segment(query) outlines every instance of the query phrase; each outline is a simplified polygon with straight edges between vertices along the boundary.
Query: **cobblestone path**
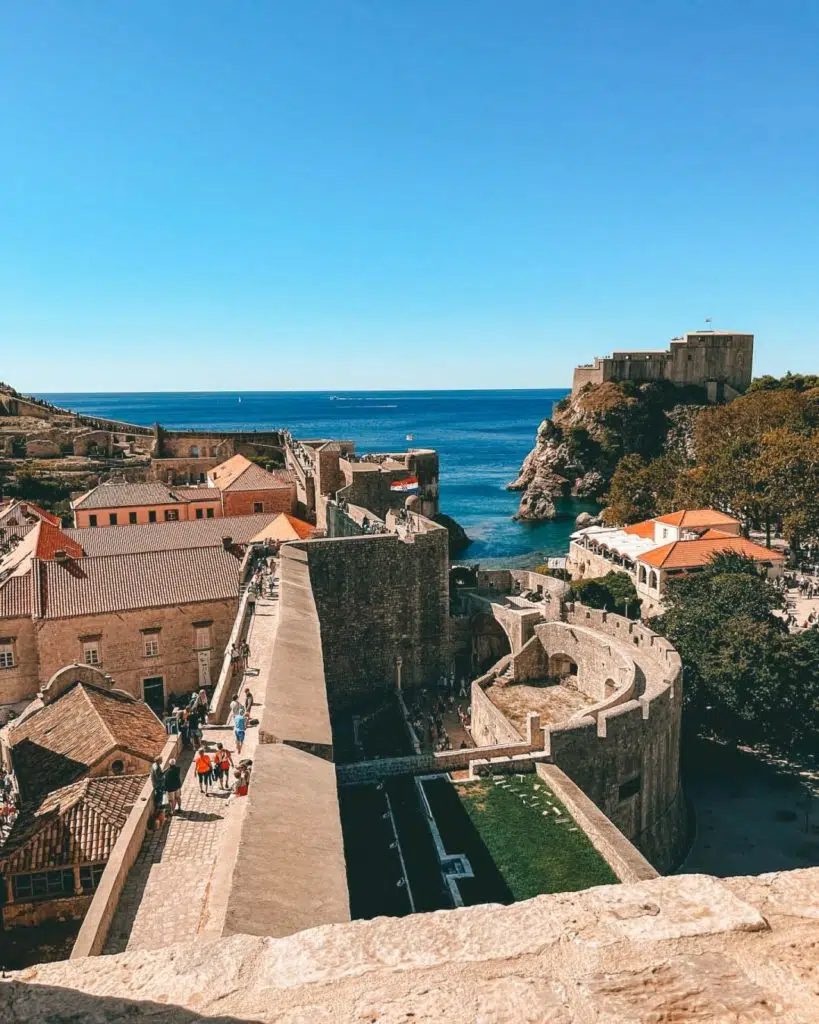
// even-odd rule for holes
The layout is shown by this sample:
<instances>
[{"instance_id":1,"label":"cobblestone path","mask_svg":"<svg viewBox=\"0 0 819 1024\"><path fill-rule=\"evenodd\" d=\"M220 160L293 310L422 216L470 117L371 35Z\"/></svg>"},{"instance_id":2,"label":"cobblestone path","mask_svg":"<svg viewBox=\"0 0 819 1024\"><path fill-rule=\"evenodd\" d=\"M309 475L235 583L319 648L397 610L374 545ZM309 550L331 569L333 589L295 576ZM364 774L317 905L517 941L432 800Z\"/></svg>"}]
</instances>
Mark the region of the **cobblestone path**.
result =
<instances>
[{"instance_id":1,"label":"cobblestone path","mask_svg":"<svg viewBox=\"0 0 819 1024\"><path fill-rule=\"evenodd\" d=\"M147 833L139 854L129 874L104 949L106 955L135 949L148 950L195 939L205 920L214 870L220 857L234 857L235 851L222 848L225 817L229 810L227 794L211 787L209 796L199 792L190 751L184 751L180 759L183 774L182 809L157 831ZM249 672L240 684L250 686L255 702L252 718L258 721L264 700L262 685L266 679L266 668L272 654L272 644L278 619L278 601L259 599L248 639L251 651ZM205 727L203 739L207 750L214 750L218 741L235 752L232 727ZM258 725L248 730L242 756L252 758L257 743Z\"/></svg>"}]
</instances>

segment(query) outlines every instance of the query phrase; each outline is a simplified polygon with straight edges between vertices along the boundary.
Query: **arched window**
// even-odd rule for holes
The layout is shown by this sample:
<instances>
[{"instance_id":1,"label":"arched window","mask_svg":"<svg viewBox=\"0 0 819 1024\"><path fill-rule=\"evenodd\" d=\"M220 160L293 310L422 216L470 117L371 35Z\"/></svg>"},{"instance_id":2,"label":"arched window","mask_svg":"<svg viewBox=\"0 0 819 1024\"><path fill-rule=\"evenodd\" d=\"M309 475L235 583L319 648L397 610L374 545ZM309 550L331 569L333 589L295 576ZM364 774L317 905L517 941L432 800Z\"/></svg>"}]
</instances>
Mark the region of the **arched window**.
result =
<instances>
[{"instance_id":1,"label":"arched window","mask_svg":"<svg viewBox=\"0 0 819 1024\"><path fill-rule=\"evenodd\" d=\"M639 583L644 584L646 583L646 576L647 576L645 567L642 565L640 565L638 571L638 579Z\"/></svg>"},{"instance_id":2,"label":"arched window","mask_svg":"<svg viewBox=\"0 0 819 1024\"><path fill-rule=\"evenodd\" d=\"M658 585L658 580L657 573L652 570L649 576L648 585L650 589L657 589Z\"/></svg>"}]
</instances>

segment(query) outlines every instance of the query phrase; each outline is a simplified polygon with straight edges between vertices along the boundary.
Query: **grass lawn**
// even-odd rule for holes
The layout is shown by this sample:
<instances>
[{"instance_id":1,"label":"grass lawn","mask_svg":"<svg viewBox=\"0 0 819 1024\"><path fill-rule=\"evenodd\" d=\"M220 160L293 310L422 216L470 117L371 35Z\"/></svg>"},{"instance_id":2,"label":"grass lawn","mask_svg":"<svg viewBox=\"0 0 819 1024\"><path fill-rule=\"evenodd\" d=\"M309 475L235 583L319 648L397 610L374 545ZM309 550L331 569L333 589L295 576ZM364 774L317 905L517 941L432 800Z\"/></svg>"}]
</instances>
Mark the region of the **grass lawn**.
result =
<instances>
[{"instance_id":1,"label":"grass lawn","mask_svg":"<svg viewBox=\"0 0 819 1024\"><path fill-rule=\"evenodd\" d=\"M455 792L514 900L525 900L540 894L580 890L597 885L617 883L617 878L545 783L537 775L512 776L458 785Z\"/></svg>"}]
</instances>

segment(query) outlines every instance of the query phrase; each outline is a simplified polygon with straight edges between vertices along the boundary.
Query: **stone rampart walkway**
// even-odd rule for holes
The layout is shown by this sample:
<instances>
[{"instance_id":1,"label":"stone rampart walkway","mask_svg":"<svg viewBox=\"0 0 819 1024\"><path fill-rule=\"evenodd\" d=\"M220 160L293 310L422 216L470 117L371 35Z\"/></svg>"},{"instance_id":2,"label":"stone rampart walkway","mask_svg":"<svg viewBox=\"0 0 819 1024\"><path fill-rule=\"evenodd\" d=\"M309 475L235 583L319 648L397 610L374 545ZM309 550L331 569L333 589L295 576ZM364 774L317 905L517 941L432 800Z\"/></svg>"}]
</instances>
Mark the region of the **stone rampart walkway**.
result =
<instances>
[{"instance_id":1,"label":"stone rampart walkway","mask_svg":"<svg viewBox=\"0 0 819 1024\"><path fill-rule=\"evenodd\" d=\"M192 761L192 752L188 750L182 754L181 765L184 774L181 798L182 810L158 830L147 834L140 853L131 870L110 929L104 952L110 954L133 950L149 950L192 940L205 929L216 864L236 854L225 841L226 818L239 807L228 803L228 793L211 786L210 795L200 793ZM240 685L242 693L248 685L256 700L251 718L258 721L264 702L263 688L278 620L278 600L258 599L248 638L250 649L249 669ZM235 754L235 743L231 725L209 726L204 731L205 748L212 751L220 741ZM248 730L241 757L252 758L257 744L258 724Z\"/></svg>"}]
</instances>

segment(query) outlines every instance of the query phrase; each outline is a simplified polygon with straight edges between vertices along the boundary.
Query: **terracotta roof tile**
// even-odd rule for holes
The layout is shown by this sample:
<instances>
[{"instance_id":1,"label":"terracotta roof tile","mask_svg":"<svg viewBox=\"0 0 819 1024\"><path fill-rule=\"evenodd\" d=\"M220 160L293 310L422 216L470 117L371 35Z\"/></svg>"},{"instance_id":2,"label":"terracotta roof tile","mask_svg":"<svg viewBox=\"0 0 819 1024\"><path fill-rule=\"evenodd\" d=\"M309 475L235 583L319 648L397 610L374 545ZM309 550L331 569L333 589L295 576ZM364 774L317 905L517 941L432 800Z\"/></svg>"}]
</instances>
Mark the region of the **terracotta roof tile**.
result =
<instances>
[{"instance_id":1,"label":"terracotta roof tile","mask_svg":"<svg viewBox=\"0 0 819 1024\"><path fill-rule=\"evenodd\" d=\"M274 540L284 541L310 539L316 532L316 527L287 513L281 513L254 537L255 541Z\"/></svg>"},{"instance_id":2,"label":"terracotta roof tile","mask_svg":"<svg viewBox=\"0 0 819 1024\"><path fill-rule=\"evenodd\" d=\"M623 528L624 533L637 536L643 538L653 538L654 534L654 520L650 519L645 521L639 522Z\"/></svg>"},{"instance_id":3,"label":"terracotta roof tile","mask_svg":"<svg viewBox=\"0 0 819 1024\"><path fill-rule=\"evenodd\" d=\"M713 538L670 542L638 556L638 561L657 568L692 568L706 565L714 555L727 551L735 552L758 561L773 562L784 562L784 556L740 537L721 534Z\"/></svg>"},{"instance_id":4,"label":"terracotta roof tile","mask_svg":"<svg viewBox=\"0 0 819 1024\"><path fill-rule=\"evenodd\" d=\"M176 499L167 485L158 482L130 483L113 482L101 484L85 494L73 504L73 508L87 510L134 506L181 504L180 500Z\"/></svg>"},{"instance_id":5,"label":"terracotta roof tile","mask_svg":"<svg viewBox=\"0 0 819 1024\"><path fill-rule=\"evenodd\" d=\"M80 543L66 535L62 530L43 520L37 527L37 538L33 553L34 557L45 560L53 559L57 551L63 550L71 558L80 558L84 555Z\"/></svg>"},{"instance_id":6,"label":"terracotta roof tile","mask_svg":"<svg viewBox=\"0 0 819 1024\"><path fill-rule=\"evenodd\" d=\"M78 559L65 562L35 562L42 584L43 618L56 618L229 599L238 597L240 560L234 550L225 551L223 547L212 547L140 552Z\"/></svg>"},{"instance_id":7,"label":"terracotta roof tile","mask_svg":"<svg viewBox=\"0 0 819 1024\"><path fill-rule=\"evenodd\" d=\"M105 776L79 780L47 795L39 804L21 811L0 851L0 863L7 874L44 870L77 864L105 863L145 783L146 776Z\"/></svg>"},{"instance_id":8,"label":"terracotta roof tile","mask_svg":"<svg viewBox=\"0 0 819 1024\"><path fill-rule=\"evenodd\" d=\"M272 512L247 516L217 517L207 519L121 526L117 527L66 528L62 533L81 544L88 558L106 555L203 547L221 547L223 537L231 537L236 544L246 544L276 517Z\"/></svg>"},{"instance_id":9,"label":"terracotta roof tile","mask_svg":"<svg viewBox=\"0 0 819 1024\"><path fill-rule=\"evenodd\" d=\"M120 748L147 759L158 756L167 738L164 728L147 705L123 693L103 691L79 682L56 699L10 727L9 734L13 762L23 795L28 800L74 781L113 750Z\"/></svg>"},{"instance_id":10,"label":"terracotta roof tile","mask_svg":"<svg viewBox=\"0 0 819 1024\"><path fill-rule=\"evenodd\" d=\"M21 576L13 576L0 584L0 619L27 617L32 615L31 588L31 582L29 574ZM2 632L2 625L0 625L0 632Z\"/></svg>"},{"instance_id":11,"label":"terracotta roof tile","mask_svg":"<svg viewBox=\"0 0 819 1024\"><path fill-rule=\"evenodd\" d=\"M720 524L739 524L736 519L724 513L711 509L697 509L693 510L682 510L662 516L656 518L658 522L679 527L692 527L690 528L713 526Z\"/></svg>"}]
</instances>

